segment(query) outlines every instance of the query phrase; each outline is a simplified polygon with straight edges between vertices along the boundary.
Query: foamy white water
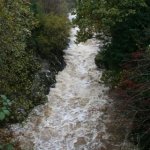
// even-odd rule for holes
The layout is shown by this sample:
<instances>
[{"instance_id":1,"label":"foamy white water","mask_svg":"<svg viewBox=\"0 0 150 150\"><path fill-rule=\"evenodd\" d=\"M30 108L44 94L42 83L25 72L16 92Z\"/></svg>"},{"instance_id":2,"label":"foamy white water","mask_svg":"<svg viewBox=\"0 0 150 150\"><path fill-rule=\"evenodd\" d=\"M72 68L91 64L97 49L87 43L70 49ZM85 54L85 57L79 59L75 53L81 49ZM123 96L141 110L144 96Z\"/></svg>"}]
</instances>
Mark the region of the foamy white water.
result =
<instances>
[{"instance_id":1,"label":"foamy white water","mask_svg":"<svg viewBox=\"0 0 150 150\"><path fill-rule=\"evenodd\" d=\"M65 69L57 75L56 79L57 83L55 88L51 89L50 93L48 96L48 102L44 105L36 107L29 116L28 120L23 127L20 125L14 125L12 128L14 132L16 139L20 141L22 149L27 150L89 150L100 150L105 147L102 141L107 140L108 136L107 137L105 125L103 121L104 117L104 112L102 111L104 107L107 102L104 93L105 87L98 82L102 73L97 70L94 60L95 57L99 48L99 44L95 39L89 40L85 43L75 44L75 36L78 29L77 27L71 29L71 33L69 49L65 50L65 58L67 65Z\"/></svg>"}]
</instances>

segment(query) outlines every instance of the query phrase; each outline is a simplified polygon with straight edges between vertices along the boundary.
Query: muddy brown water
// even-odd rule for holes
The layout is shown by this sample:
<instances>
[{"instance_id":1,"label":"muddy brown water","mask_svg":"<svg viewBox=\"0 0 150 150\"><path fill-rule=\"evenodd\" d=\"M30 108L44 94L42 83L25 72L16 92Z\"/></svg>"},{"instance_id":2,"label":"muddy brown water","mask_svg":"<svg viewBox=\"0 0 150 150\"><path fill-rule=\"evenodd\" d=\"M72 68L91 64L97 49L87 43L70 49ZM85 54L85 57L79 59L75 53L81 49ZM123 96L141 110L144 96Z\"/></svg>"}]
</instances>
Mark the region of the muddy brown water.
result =
<instances>
[{"instance_id":1,"label":"muddy brown water","mask_svg":"<svg viewBox=\"0 0 150 150\"><path fill-rule=\"evenodd\" d=\"M23 126L18 124L11 127L17 140L19 140L21 144L22 149L27 150L89 150L105 150L104 140L105 142L109 136L106 131L106 127L103 119L105 118L104 115L105 106L107 103L107 97L104 93L105 90L107 90L104 86L98 82L102 73L103 72L98 71L94 61L96 55L99 49L99 43L94 39L88 40L87 42L78 44L75 43L76 35L78 28L76 27L71 29L70 44L67 50L65 50L65 60L67 65L65 69L57 75L56 79L57 83L55 88L52 88L48 96L48 102L44 105L39 106L34 109L31 113L26 121ZM71 18L74 16L70 16L70 20Z\"/></svg>"}]
</instances>

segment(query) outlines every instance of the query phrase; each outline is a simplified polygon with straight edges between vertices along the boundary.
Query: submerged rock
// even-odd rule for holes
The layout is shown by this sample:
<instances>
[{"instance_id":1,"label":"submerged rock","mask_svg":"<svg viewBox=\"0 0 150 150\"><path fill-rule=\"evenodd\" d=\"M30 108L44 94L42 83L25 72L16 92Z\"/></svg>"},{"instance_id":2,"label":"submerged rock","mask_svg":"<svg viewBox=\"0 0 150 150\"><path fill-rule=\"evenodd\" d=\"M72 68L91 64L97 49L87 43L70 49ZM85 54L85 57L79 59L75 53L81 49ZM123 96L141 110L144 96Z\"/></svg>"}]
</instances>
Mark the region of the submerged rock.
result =
<instances>
[{"instance_id":1,"label":"submerged rock","mask_svg":"<svg viewBox=\"0 0 150 150\"><path fill-rule=\"evenodd\" d=\"M86 143L86 141L84 137L78 137L77 140L74 145L75 145L75 147L79 146L80 145L85 145Z\"/></svg>"}]
</instances>

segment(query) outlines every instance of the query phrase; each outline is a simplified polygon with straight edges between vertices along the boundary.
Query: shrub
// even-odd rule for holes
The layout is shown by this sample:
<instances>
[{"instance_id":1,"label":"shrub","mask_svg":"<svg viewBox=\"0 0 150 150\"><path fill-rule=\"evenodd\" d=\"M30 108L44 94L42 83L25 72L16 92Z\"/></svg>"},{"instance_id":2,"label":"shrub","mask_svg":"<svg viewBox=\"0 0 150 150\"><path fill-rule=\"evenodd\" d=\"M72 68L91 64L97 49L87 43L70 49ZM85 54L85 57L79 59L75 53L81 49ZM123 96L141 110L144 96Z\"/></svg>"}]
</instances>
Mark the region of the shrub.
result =
<instances>
[{"instance_id":1,"label":"shrub","mask_svg":"<svg viewBox=\"0 0 150 150\"><path fill-rule=\"evenodd\" d=\"M132 134L130 134L130 139L136 143L142 150L146 150L150 147L149 142L150 137L149 128L150 124L149 113L150 115L149 100L150 96L149 85L150 80L149 75L149 66L150 64L149 59L150 57L149 52L147 52L150 42L150 4L148 0L109 0L111 1L103 0L98 0L94 1L90 0L84 1L78 1L77 6L77 12L76 10L77 17L75 23L80 26L80 30L77 36L79 41L83 41L94 36L100 39L104 34L104 46L97 56L95 60L98 67L105 66L105 70L103 74L102 79L106 84L115 89L114 94L118 95L114 97L115 108L118 113L118 117L123 118L133 116L133 126L130 130ZM126 114L123 117L122 114Z\"/></svg>"},{"instance_id":2,"label":"shrub","mask_svg":"<svg viewBox=\"0 0 150 150\"><path fill-rule=\"evenodd\" d=\"M68 24L69 26L68 21L66 18L66 17L61 16L61 17L56 15L50 14L42 17L40 22L40 26L38 30L40 30L36 35L36 39L38 52L42 57L50 60L52 56L54 59L56 55L59 59L59 56L62 57L63 51L68 43L69 29Z\"/></svg>"}]
</instances>

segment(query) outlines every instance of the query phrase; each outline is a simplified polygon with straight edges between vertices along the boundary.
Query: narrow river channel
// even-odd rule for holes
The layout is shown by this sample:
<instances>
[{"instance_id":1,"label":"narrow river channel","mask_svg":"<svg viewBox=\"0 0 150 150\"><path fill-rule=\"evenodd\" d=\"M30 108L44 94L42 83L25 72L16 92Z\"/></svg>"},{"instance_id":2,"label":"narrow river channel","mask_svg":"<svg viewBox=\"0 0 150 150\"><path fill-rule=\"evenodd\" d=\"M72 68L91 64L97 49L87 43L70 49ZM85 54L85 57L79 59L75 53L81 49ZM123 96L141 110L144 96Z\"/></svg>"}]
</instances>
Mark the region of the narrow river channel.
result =
<instances>
[{"instance_id":1,"label":"narrow river channel","mask_svg":"<svg viewBox=\"0 0 150 150\"><path fill-rule=\"evenodd\" d=\"M27 150L99 150L104 149L104 145L103 141L107 140L108 136L106 132L106 129L104 121L105 117L106 117L103 111L105 106L107 103L107 96L104 94L105 88L103 85L98 82L101 76L101 72L97 70L94 59L99 49L99 43L94 39L89 40L84 43L76 44L75 41L76 37L75 36L78 29L79 28L75 27L71 29L70 42L69 46L67 50L65 50L65 55L64 57L67 65L65 69L57 75L56 79L57 81L56 86L50 90L50 94L48 96L48 102L44 105L38 106L32 111L24 125L14 125L12 128L16 137L16 139L20 141L22 149Z\"/></svg>"}]
</instances>

